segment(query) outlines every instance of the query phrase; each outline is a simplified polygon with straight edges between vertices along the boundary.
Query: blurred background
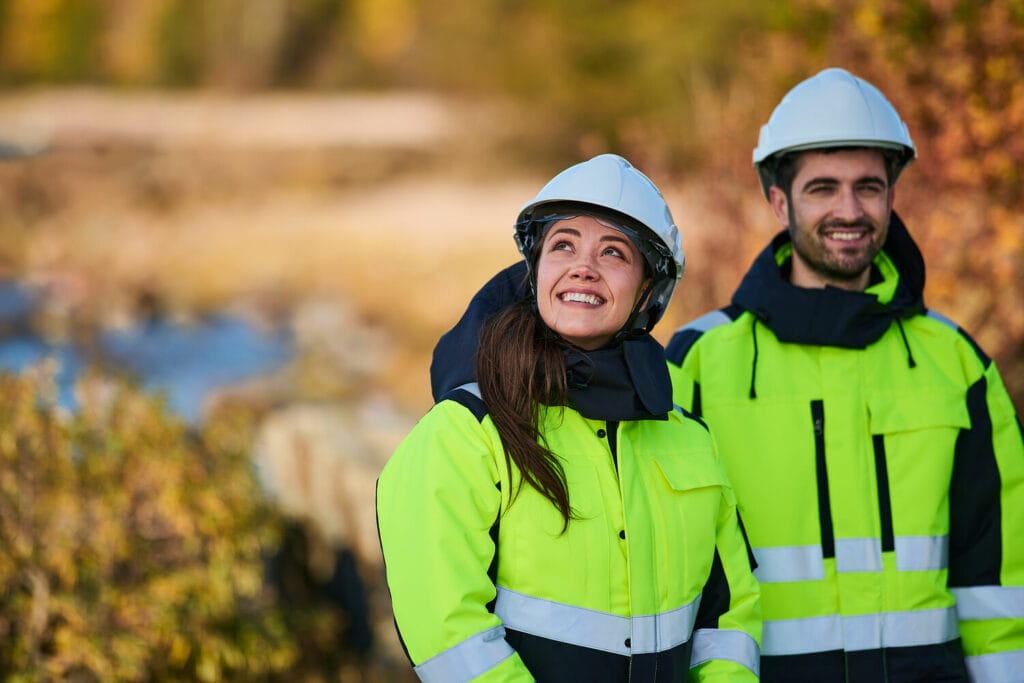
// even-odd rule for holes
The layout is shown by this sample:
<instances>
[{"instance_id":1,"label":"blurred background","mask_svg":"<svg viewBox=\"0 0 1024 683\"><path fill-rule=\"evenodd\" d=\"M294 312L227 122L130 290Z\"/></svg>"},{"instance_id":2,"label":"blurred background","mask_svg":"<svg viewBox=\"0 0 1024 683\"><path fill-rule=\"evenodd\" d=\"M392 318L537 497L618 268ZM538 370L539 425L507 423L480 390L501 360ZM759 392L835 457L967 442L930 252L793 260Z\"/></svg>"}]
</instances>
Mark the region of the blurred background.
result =
<instances>
[{"instance_id":1,"label":"blurred background","mask_svg":"<svg viewBox=\"0 0 1024 683\"><path fill-rule=\"evenodd\" d=\"M606 150L627 156L663 189L683 234L689 267L657 338L727 300L752 259L777 230L750 163L759 128L789 87L827 66L843 66L881 87L908 123L920 157L899 180L896 204L929 264L925 302L965 327L997 362L1018 409L1024 404L1024 3L1020 0L710 0L621 2L561 0L0 0L0 400L0 674L6 680L405 681L413 678L392 626L374 521L373 486L382 463L431 402L428 375L431 347L489 275L516 259L510 228L519 208L555 171Z\"/></svg>"}]
</instances>

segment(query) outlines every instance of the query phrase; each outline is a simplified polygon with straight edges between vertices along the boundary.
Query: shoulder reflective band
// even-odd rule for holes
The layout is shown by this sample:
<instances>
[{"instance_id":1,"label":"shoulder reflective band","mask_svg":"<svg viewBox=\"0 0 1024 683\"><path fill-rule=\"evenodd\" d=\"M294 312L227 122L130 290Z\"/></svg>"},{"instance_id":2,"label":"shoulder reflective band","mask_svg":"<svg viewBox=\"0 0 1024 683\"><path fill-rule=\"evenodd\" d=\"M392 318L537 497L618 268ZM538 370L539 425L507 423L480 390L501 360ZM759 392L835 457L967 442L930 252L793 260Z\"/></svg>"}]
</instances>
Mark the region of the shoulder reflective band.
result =
<instances>
[{"instance_id":1,"label":"shoulder reflective band","mask_svg":"<svg viewBox=\"0 0 1024 683\"><path fill-rule=\"evenodd\" d=\"M760 657L757 643L751 635L745 632L737 630L711 629L698 629L694 634L690 667L693 668L712 660L723 660L735 662L752 671L755 675L759 675L759 665Z\"/></svg>"},{"instance_id":2,"label":"shoulder reflective band","mask_svg":"<svg viewBox=\"0 0 1024 683\"><path fill-rule=\"evenodd\" d=\"M1024 649L1011 651L964 657L972 681L983 681L987 683L1019 683L1021 672L1024 668Z\"/></svg>"},{"instance_id":3,"label":"shoulder reflective band","mask_svg":"<svg viewBox=\"0 0 1024 683\"><path fill-rule=\"evenodd\" d=\"M626 617L536 598L498 586L495 612L507 628L556 641L626 656L667 651L689 640L699 605L699 598L688 604L671 611L649 616Z\"/></svg>"},{"instance_id":4,"label":"shoulder reflective band","mask_svg":"<svg viewBox=\"0 0 1024 683\"><path fill-rule=\"evenodd\" d=\"M820 545L768 547L753 548L758 565L754 575L761 583L773 583L820 580L824 578L824 564L823 553ZM948 568L948 535L936 536L896 536L895 541L896 568L900 571L938 571ZM835 539L835 560L837 573L879 572L883 570L881 542L878 538Z\"/></svg>"},{"instance_id":5,"label":"shoulder reflective band","mask_svg":"<svg viewBox=\"0 0 1024 683\"><path fill-rule=\"evenodd\" d=\"M963 588L953 588L952 592L957 600L957 612L960 619L966 621L996 619L1024 619L1024 587L984 586Z\"/></svg>"},{"instance_id":6,"label":"shoulder reflective band","mask_svg":"<svg viewBox=\"0 0 1024 683\"><path fill-rule=\"evenodd\" d=\"M694 330L702 333L721 325L727 324L732 322L731 318L720 310L711 312L687 324L678 331L687 330Z\"/></svg>"},{"instance_id":7,"label":"shoulder reflective band","mask_svg":"<svg viewBox=\"0 0 1024 683\"><path fill-rule=\"evenodd\" d=\"M415 667L415 671L423 683L461 683L470 681L492 669L506 659L514 654L514 651L504 638L505 630L501 625L475 635L438 654Z\"/></svg>"},{"instance_id":8,"label":"shoulder reflective band","mask_svg":"<svg viewBox=\"0 0 1024 683\"><path fill-rule=\"evenodd\" d=\"M959 326L949 318L937 312L930 310L928 310L926 315L931 318L936 320L950 327L955 330L959 330Z\"/></svg>"},{"instance_id":9,"label":"shoulder reflective band","mask_svg":"<svg viewBox=\"0 0 1024 683\"><path fill-rule=\"evenodd\" d=\"M482 398L481 391L477 382L470 382L456 387L456 390L464 390L472 394L478 398Z\"/></svg>"},{"instance_id":10,"label":"shoulder reflective band","mask_svg":"<svg viewBox=\"0 0 1024 683\"><path fill-rule=\"evenodd\" d=\"M787 620L765 620L761 651L766 656L816 653L837 650L851 651L938 644L956 639L959 635L957 616L954 607L850 616L831 615Z\"/></svg>"}]
</instances>

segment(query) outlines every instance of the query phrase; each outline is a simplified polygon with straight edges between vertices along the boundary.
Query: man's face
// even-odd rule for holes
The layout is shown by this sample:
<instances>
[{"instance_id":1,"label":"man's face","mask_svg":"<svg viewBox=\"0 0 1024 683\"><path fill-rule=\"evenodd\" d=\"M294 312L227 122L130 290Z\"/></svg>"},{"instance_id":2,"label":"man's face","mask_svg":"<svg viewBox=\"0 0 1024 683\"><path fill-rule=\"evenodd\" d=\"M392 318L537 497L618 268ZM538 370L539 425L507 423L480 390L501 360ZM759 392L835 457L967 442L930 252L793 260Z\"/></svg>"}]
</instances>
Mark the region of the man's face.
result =
<instances>
[{"instance_id":1,"label":"man's face","mask_svg":"<svg viewBox=\"0 0 1024 683\"><path fill-rule=\"evenodd\" d=\"M888 184L884 157L878 149L843 149L828 152L810 151L802 153L796 162L796 171L789 196L778 186L771 187L769 199L777 219L789 231L793 245L792 284L803 287L823 287L827 285L862 291L869 283L871 263L885 242L893 199L893 188Z\"/></svg>"}]
</instances>

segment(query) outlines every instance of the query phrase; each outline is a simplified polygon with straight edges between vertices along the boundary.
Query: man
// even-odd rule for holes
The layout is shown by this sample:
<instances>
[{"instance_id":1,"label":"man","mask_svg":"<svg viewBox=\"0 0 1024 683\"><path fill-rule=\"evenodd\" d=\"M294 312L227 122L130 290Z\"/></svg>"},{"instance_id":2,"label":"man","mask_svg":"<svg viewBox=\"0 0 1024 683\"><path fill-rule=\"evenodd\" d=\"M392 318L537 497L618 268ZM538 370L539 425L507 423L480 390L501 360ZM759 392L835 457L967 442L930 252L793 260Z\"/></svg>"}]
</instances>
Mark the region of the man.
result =
<instances>
[{"instance_id":1,"label":"man","mask_svg":"<svg viewBox=\"0 0 1024 683\"><path fill-rule=\"evenodd\" d=\"M828 69L801 83L783 98L762 130L753 159L772 210L783 229L755 261L727 306L678 330L667 349L676 403L703 417L714 433L756 556L763 597L762 680L794 682L1024 681L1024 441L1019 420L993 363L961 328L923 306L923 258L893 207L894 185L901 171L915 156L914 144L897 112L877 88L841 69Z\"/></svg>"}]
</instances>

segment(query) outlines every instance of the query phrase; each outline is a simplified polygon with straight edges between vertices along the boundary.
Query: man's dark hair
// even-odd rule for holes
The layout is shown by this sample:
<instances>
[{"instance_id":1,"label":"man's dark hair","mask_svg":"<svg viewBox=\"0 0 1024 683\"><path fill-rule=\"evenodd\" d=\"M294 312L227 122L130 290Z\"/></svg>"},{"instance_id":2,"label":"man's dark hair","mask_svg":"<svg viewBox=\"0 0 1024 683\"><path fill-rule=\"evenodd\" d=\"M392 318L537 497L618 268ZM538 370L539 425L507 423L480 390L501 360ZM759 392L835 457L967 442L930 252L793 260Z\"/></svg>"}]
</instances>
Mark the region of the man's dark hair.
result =
<instances>
[{"instance_id":1,"label":"man's dark hair","mask_svg":"<svg viewBox=\"0 0 1024 683\"><path fill-rule=\"evenodd\" d=\"M768 186L779 186L789 197L792 189L792 184L796 174L797 160L802 153L809 151L832 153L843 150L858 149L877 149L882 153L886 169L887 182L891 187L898 176L904 162L903 156L897 151L883 148L871 147L827 147L817 149L788 152L777 155L762 163L762 173L767 173Z\"/></svg>"}]
</instances>

